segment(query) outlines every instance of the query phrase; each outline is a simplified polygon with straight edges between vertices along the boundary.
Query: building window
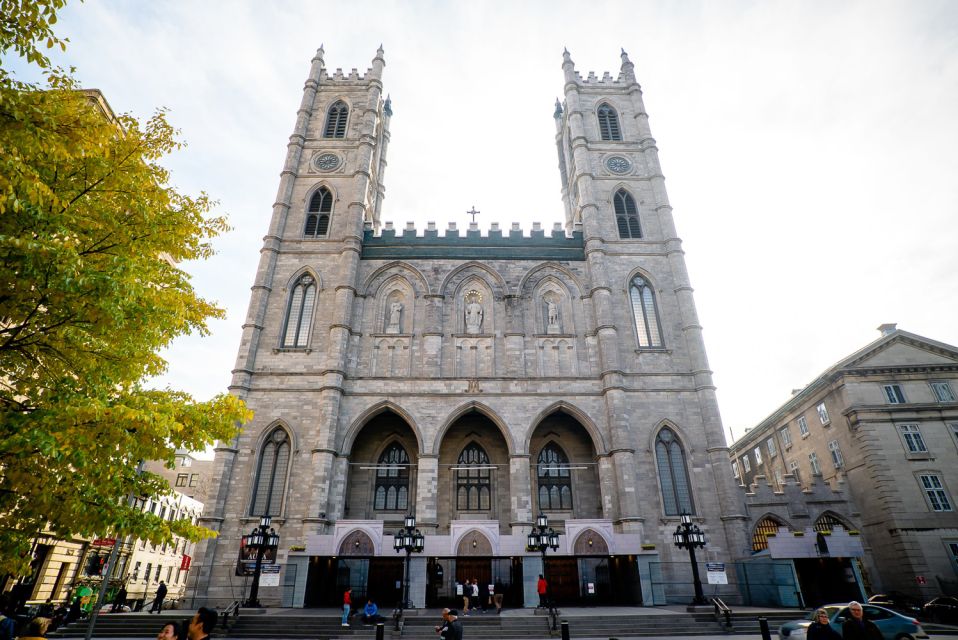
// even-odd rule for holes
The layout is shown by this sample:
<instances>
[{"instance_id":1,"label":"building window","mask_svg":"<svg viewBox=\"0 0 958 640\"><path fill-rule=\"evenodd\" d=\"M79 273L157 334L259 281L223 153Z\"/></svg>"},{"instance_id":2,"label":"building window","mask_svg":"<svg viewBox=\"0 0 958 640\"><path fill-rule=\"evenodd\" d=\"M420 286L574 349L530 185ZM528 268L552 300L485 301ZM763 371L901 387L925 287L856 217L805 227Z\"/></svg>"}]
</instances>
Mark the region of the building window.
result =
<instances>
[{"instance_id":1,"label":"building window","mask_svg":"<svg viewBox=\"0 0 958 640\"><path fill-rule=\"evenodd\" d=\"M757 467L762 465L763 461L760 447L756 447L753 451L755 462Z\"/></svg>"},{"instance_id":2,"label":"building window","mask_svg":"<svg viewBox=\"0 0 958 640\"><path fill-rule=\"evenodd\" d=\"M784 447L788 448L792 445L791 438L789 429L787 426L780 429L779 431Z\"/></svg>"},{"instance_id":3,"label":"building window","mask_svg":"<svg viewBox=\"0 0 958 640\"><path fill-rule=\"evenodd\" d=\"M189 481L189 487L195 487L197 486L198 478L198 474L191 474Z\"/></svg>"},{"instance_id":4,"label":"building window","mask_svg":"<svg viewBox=\"0 0 958 640\"><path fill-rule=\"evenodd\" d=\"M809 434L809 430L807 422L805 416L800 416L797 421L800 432L801 437L806 438Z\"/></svg>"},{"instance_id":5,"label":"building window","mask_svg":"<svg viewBox=\"0 0 958 640\"><path fill-rule=\"evenodd\" d=\"M625 189L619 189L615 194L613 200L616 221L619 237L622 239L636 239L642 237L637 207L634 199Z\"/></svg>"},{"instance_id":6,"label":"building window","mask_svg":"<svg viewBox=\"0 0 958 640\"><path fill-rule=\"evenodd\" d=\"M149 582L152 570L152 563L147 563L144 575L144 582Z\"/></svg>"},{"instance_id":7,"label":"building window","mask_svg":"<svg viewBox=\"0 0 958 640\"><path fill-rule=\"evenodd\" d=\"M656 458L663 497L665 515L678 515L682 513L694 514L694 510L691 495L684 450L674 431L666 427L659 431L655 444Z\"/></svg>"},{"instance_id":8,"label":"building window","mask_svg":"<svg viewBox=\"0 0 958 640\"><path fill-rule=\"evenodd\" d=\"M290 456L290 443L288 433L283 428L275 428L262 445L251 509L251 516L274 515L281 512L283 504L285 485Z\"/></svg>"},{"instance_id":9,"label":"building window","mask_svg":"<svg viewBox=\"0 0 958 640\"><path fill-rule=\"evenodd\" d=\"M887 402L891 404L901 404L906 402L904 394L901 385L897 384L889 384L887 385L883 385L884 392Z\"/></svg>"},{"instance_id":10,"label":"building window","mask_svg":"<svg viewBox=\"0 0 958 640\"><path fill-rule=\"evenodd\" d=\"M162 565L157 564L156 571L154 578L154 582L158 582L160 579L160 577L162 569Z\"/></svg>"},{"instance_id":11,"label":"building window","mask_svg":"<svg viewBox=\"0 0 958 640\"><path fill-rule=\"evenodd\" d=\"M813 527L816 532L834 531L838 527L848 530L848 527L832 513L825 512L814 523Z\"/></svg>"},{"instance_id":12,"label":"building window","mask_svg":"<svg viewBox=\"0 0 958 640\"><path fill-rule=\"evenodd\" d=\"M630 293L639 346L641 348L659 348L663 346L654 294L652 288L646 280L640 276L636 276L631 280Z\"/></svg>"},{"instance_id":13,"label":"building window","mask_svg":"<svg viewBox=\"0 0 958 640\"><path fill-rule=\"evenodd\" d=\"M919 476L919 480L932 510L938 512L948 512L952 511L952 506L939 476L934 474L924 474Z\"/></svg>"},{"instance_id":14,"label":"building window","mask_svg":"<svg viewBox=\"0 0 958 640\"><path fill-rule=\"evenodd\" d=\"M946 541L945 543L954 569L958 574L958 542Z\"/></svg>"},{"instance_id":15,"label":"building window","mask_svg":"<svg viewBox=\"0 0 958 640\"><path fill-rule=\"evenodd\" d=\"M188 474L177 474L175 485L177 487L185 487L188 479Z\"/></svg>"},{"instance_id":16,"label":"building window","mask_svg":"<svg viewBox=\"0 0 958 640\"><path fill-rule=\"evenodd\" d=\"M779 522L770 517L766 517L758 522L753 533L752 544L753 554L768 548L768 540L769 535L777 535L780 526L784 526Z\"/></svg>"},{"instance_id":17,"label":"building window","mask_svg":"<svg viewBox=\"0 0 958 640\"><path fill-rule=\"evenodd\" d=\"M571 485L571 473L567 456L555 443L549 443L540 451L537 461L537 475L539 510L568 510L573 509Z\"/></svg>"},{"instance_id":18,"label":"building window","mask_svg":"<svg viewBox=\"0 0 958 640\"><path fill-rule=\"evenodd\" d=\"M789 472L795 479L799 484L801 483L800 468L800 464L796 461L790 461L788 464Z\"/></svg>"},{"instance_id":19,"label":"building window","mask_svg":"<svg viewBox=\"0 0 958 640\"><path fill-rule=\"evenodd\" d=\"M142 563L139 561L135 562L135 563L133 572L131 576L131 581L135 581L139 579L139 573Z\"/></svg>"},{"instance_id":20,"label":"building window","mask_svg":"<svg viewBox=\"0 0 958 640\"><path fill-rule=\"evenodd\" d=\"M777 454L777 449L773 438L769 438L766 442L766 447L770 458L774 458Z\"/></svg>"},{"instance_id":21,"label":"building window","mask_svg":"<svg viewBox=\"0 0 958 640\"><path fill-rule=\"evenodd\" d=\"M172 565L167 568L166 582L169 583L171 582L172 573L173 569Z\"/></svg>"},{"instance_id":22,"label":"building window","mask_svg":"<svg viewBox=\"0 0 958 640\"><path fill-rule=\"evenodd\" d=\"M751 472L750 471L750 463L748 455L747 454L742 457L742 462L744 471L747 473Z\"/></svg>"},{"instance_id":23,"label":"building window","mask_svg":"<svg viewBox=\"0 0 958 640\"><path fill-rule=\"evenodd\" d=\"M939 402L954 402L956 398L950 386L949 382L945 381L932 381L930 384L936 399Z\"/></svg>"},{"instance_id":24,"label":"building window","mask_svg":"<svg viewBox=\"0 0 958 640\"><path fill-rule=\"evenodd\" d=\"M812 452L808 454L812 475L821 475L821 470L819 461L816 453Z\"/></svg>"},{"instance_id":25,"label":"building window","mask_svg":"<svg viewBox=\"0 0 958 640\"><path fill-rule=\"evenodd\" d=\"M898 426L899 430L901 434L906 448L909 453L923 453L927 452L927 448L924 442L918 424L904 424Z\"/></svg>"},{"instance_id":26,"label":"building window","mask_svg":"<svg viewBox=\"0 0 958 640\"><path fill-rule=\"evenodd\" d=\"M607 104L603 104L598 107L597 113L601 137L603 141L622 141L621 131L616 111L612 107Z\"/></svg>"},{"instance_id":27,"label":"building window","mask_svg":"<svg viewBox=\"0 0 958 640\"><path fill-rule=\"evenodd\" d=\"M740 477L740 473L738 464L736 461L732 461L731 466L732 464L733 477L738 478Z\"/></svg>"},{"instance_id":28,"label":"building window","mask_svg":"<svg viewBox=\"0 0 958 640\"><path fill-rule=\"evenodd\" d=\"M824 402L819 404L816 408L820 421L822 425L826 425L830 424L830 419Z\"/></svg>"},{"instance_id":29,"label":"building window","mask_svg":"<svg viewBox=\"0 0 958 640\"><path fill-rule=\"evenodd\" d=\"M948 426L955 441L956 446L958 446L958 423L949 423Z\"/></svg>"},{"instance_id":30,"label":"building window","mask_svg":"<svg viewBox=\"0 0 958 640\"><path fill-rule=\"evenodd\" d=\"M309 333L315 300L316 292L316 286L314 278L310 275L304 274L297 281L292 289L287 310L287 316L282 343L283 347L294 348L301 348L308 346Z\"/></svg>"},{"instance_id":31,"label":"building window","mask_svg":"<svg viewBox=\"0 0 958 640\"><path fill-rule=\"evenodd\" d=\"M348 106L342 101L336 101L329 108L324 129L324 138L344 138L345 136L348 114Z\"/></svg>"},{"instance_id":32,"label":"building window","mask_svg":"<svg viewBox=\"0 0 958 640\"><path fill-rule=\"evenodd\" d=\"M783 483L783 477L781 469L775 469L774 474L777 485L781 486Z\"/></svg>"},{"instance_id":33,"label":"building window","mask_svg":"<svg viewBox=\"0 0 958 640\"><path fill-rule=\"evenodd\" d=\"M410 482L409 458L405 449L399 443L392 443L380 456L377 464L374 503L374 509L379 510L403 511L408 508L409 480Z\"/></svg>"},{"instance_id":34,"label":"building window","mask_svg":"<svg viewBox=\"0 0 958 640\"><path fill-rule=\"evenodd\" d=\"M328 232L333 199L332 194L328 188L322 186L312 194L308 204L304 234L305 237L325 237Z\"/></svg>"},{"instance_id":35,"label":"building window","mask_svg":"<svg viewBox=\"0 0 958 640\"><path fill-rule=\"evenodd\" d=\"M457 463L456 473L457 495L457 510L464 511L487 511L491 509L491 468L487 454L482 447L475 443L471 443L460 453Z\"/></svg>"},{"instance_id":36,"label":"building window","mask_svg":"<svg viewBox=\"0 0 958 640\"><path fill-rule=\"evenodd\" d=\"M833 440L828 443L828 447L832 460L834 468L838 469L842 468L844 464L843 457L840 450L839 444L837 440Z\"/></svg>"}]
</instances>

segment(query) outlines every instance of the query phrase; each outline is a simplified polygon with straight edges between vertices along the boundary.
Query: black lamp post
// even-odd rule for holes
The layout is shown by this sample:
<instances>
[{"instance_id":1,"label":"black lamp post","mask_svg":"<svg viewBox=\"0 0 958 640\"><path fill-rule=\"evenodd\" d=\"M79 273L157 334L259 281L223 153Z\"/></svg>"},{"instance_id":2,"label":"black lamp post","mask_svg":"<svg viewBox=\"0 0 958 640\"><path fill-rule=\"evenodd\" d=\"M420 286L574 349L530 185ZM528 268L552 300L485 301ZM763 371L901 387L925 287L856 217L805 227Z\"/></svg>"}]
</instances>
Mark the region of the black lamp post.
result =
<instances>
[{"instance_id":1,"label":"black lamp post","mask_svg":"<svg viewBox=\"0 0 958 640\"><path fill-rule=\"evenodd\" d=\"M555 552L559 546L559 534L555 532L552 528L548 526L548 517L541 513L536 517L536 525L528 535L527 542L527 549L531 551L540 551L542 558L543 577L546 579L546 598L547 604L551 603L549 596L549 586L548 577L546 574L546 550L551 548Z\"/></svg>"},{"instance_id":2,"label":"black lamp post","mask_svg":"<svg viewBox=\"0 0 958 640\"><path fill-rule=\"evenodd\" d=\"M258 600L258 592L264 555L267 549L277 547L279 542L279 536L274 529L270 528L271 516L265 515L260 518L260 525L252 530L251 533L242 537L246 549L252 548L257 550L253 580L249 597L244 606L248 608L257 608L261 606Z\"/></svg>"},{"instance_id":3,"label":"black lamp post","mask_svg":"<svg viewBox=\"0 0 958 640\"><path fill-rule=\"evenodd\" d=\"M691 605L708 605L703 592L696 560L695 549L704 547L707 541L704 533L692 521L691 515L683 512L680 517L681 521L673 534L675 547L688 549L692 569L695 595Z\"/></svg>"},{"instance_id":4,"label":"black lamp post","mask_svg":"<svg viewBox=\"0 0 958 640\"><path fill-rule=\"evenodd\" d=\"M402 599L399 608L401 617L404 608L412 608L409 602L409 571L410 557L412 552L421 553L424 548L424 536L416 527L416 517L410 514L405 517L404 522L404 527L397 531L394 537L394 548L397 553L404 550L406 553L404 571L404 590Z\"/></svg>"}]
</instances>

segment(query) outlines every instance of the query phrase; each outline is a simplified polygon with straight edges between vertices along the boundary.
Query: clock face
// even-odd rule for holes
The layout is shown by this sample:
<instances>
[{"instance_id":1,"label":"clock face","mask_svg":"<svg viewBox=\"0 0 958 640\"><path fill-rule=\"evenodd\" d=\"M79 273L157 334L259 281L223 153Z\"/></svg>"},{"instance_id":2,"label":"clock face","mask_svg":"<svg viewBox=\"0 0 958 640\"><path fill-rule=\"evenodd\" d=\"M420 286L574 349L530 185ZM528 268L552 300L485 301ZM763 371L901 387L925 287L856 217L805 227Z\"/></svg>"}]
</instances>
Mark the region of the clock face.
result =
<instances>
[{"instance_id":1,"label":"clock face","mask_svg":"<svg viewBox=\"0 0 958 640\"><path fill-rule=\"evenodd\" d=\"M340 160L337 155L330 153L325 153L318 156L315 161L315 164L318 169L322 171L330 171L339 166Z\"/></svg>"},{"instance_id":2,"label":"clock face","mask_svg":"<svg viewBox=\"0 0 958 640\"><path fill-rule=\"evenodd\" d=\"M627 173L631 168L631 163L627 158L620 156L611 156L606 161L606 165L609 170L614 173L621 174Z\"/></svg>"}]
</instances>

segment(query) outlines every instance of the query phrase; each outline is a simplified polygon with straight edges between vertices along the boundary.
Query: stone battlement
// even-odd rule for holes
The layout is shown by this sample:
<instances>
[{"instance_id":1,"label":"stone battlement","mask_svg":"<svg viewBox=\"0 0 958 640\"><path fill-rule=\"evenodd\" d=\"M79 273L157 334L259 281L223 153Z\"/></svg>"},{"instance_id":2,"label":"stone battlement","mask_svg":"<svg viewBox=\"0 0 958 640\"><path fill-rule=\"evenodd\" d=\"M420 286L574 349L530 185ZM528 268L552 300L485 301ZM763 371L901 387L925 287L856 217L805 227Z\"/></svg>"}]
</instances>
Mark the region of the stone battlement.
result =
<instances>
[{"instance_id":1,"label":"stone battlement","mask_svg":"<svg viewBox=\"0 0 958 640\"><path fill-rule=\"evenodd\" d=\"M421 236L413 223L409 221L399 235L391 222L387 222L377 235L374 231L371 224L367 223L364 233L362 259L441 259L445 258L468 259L547 260L581 261L585 259L583 237L580 224L569 235L561 223L555 223L549 236L539 223L534 223L529 235L525 234L518 223L513 223L507 234L494 222L484 235L476 223L470 223L464 235L455 222L450 222L443 235L439 235L439 230L434 222L429 222Z\"/></svg>"},{"instance_id":2,"label":"stone battlement","mask_svg":"<svg viewBox=\"0 0 958 640\"><path fill-rule=\"evenodd\" d=\"M625 86L631 82L629 79L625 78L625 74L619 73L614 79L609 72L605 71L601 79L597 77L596 73L592 71L588 72L587 78L583 79L580 73L576 70L575 75L577 84L598 86L615 87Z\"/></svg>"},{"instance_id":3,"label":"stone battlement","mask_svg":"<svg viewBox=\"0 0 958 640\"><path fill-rule=\"evenodd\" d=\"M369 68L363 75L359 75L357 68L352 68L347 76L342 69L338 68L331 74L324 68L320 74L320 82L361 82L366 81L368 77L372 77L373 69Z\"/></svg>"}]
</instances>

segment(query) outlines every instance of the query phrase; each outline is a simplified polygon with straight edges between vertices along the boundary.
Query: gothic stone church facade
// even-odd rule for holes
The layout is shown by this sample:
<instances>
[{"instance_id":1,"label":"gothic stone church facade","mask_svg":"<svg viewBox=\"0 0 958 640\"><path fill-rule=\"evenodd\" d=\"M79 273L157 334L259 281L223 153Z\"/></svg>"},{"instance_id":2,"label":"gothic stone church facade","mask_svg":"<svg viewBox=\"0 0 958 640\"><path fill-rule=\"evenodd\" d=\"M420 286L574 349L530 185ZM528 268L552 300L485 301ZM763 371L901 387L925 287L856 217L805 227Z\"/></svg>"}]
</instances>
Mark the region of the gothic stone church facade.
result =
<instances>
[{"instance_id":1,"label":"gothic stone church facade","mask_svg":"<svg viewBox=\"0 0 958 640\"><path fill-rule=\"evenodd\" d=\"M241 539L267 513L280 536L281 586L260 589L264 604L292 606L339 605L343 588L353 586L354 603L369 595L387 606L397 601L404 557L393 550L393 535L411 513L425 536L425 550L410 559L410 600L417 606L451 603L464 580L498 585L510 606L534 606L538 574L546 573L557 601L656 605L654 578L673 562L684 562L676 580L690 582L686 552L675 549L671 535L684 511L708 534L707 559L729 561L747 549L741 494L734 481L689 279L639 85L624 51L618 77L579 76L567 51L563 57L565 100L556 104L555 125L565 220L549 231L491 228L398 230L380 221L392 105L381 87L385 62L380 48L365 75L325 69L322 47L312 61L256 275L231 388L256 414L236 441L218 445L207 524L220 532L197 552L193 587L198 598L218 605L242 597L237 558ZM526 548L526 537L540 512L560 534L560 547L546 561Z\"/></svg>"}]
</instances>

